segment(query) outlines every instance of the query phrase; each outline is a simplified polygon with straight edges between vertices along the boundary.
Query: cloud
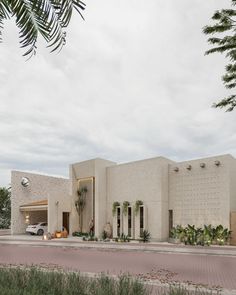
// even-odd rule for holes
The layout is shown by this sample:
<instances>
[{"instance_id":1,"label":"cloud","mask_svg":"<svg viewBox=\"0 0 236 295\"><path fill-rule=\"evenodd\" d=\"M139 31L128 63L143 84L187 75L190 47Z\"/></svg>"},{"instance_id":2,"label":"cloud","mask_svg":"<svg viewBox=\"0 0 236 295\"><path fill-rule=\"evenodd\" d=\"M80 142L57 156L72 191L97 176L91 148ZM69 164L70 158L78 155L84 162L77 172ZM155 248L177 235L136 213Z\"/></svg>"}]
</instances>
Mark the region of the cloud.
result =
<instances>
[{"instance_id":1,"label":"cloud","mask_svg":"<svg viewBox=\"0 0 236 295\"><path fill-rule=\"evenodd\" d=\"M86 21L82 22L75 14L68 30L66 47L58 54L50 54L44 47L44 43L40 40L37 56L26 63L21 56L22 52L18 47L14 24L6 23L4 43L0 47L0 116L1 120L0 129L0 185L5 185L10 182L9 171L13 169L33 170L68 176L68 164L96 157L102 157L118 162L129 161L162 155L178 161L224 153L231 153L235 156L235 115L211 108L212 103L225 95L226 91L222 85L220 77L223 73L226 60L220 55L205 57L203 52L208 48L206 38L202 33L202 27L207 24L214 10L227 7L229 1L201 1L197 0L163 1L150 0L145 4L139 0L121 1L108 0L89 2L85 13Z\"/></svg>"}]
</instances>

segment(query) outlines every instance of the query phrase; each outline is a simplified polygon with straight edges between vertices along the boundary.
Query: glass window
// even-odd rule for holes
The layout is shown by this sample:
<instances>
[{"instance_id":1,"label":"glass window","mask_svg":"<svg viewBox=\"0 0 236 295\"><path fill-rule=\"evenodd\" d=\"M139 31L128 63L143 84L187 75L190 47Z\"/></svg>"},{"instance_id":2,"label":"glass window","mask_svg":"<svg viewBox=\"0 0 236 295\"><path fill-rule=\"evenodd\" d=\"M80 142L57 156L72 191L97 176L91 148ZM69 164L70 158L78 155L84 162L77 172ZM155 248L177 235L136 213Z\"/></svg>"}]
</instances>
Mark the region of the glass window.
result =
<instances>
[{"instance_id":1,"label":"glass window","mask_svg":"<svg viewBox=\"0 0 236 295\"><path fill-rule=\"evenodd\" d=\"M132 208L130 207L128 207L128 236L131 237L132 235Z\"/></svg>"},{"instance_id":2,"label":"glass window","mask_svg":"<svg viewBox=\"0 0 236 295\"><path fill-rule=\"evenodd\" d=\"M144 209L142 205L140 208L140 236L142 236L144 228Z\"/></svg>"},{"instance_id":3,"label":"glass window","mask_svg":"<svg viewBox=\"0 0 236 295\"><path fill-rule=\"evenodd\" d=\"M119 238L120 234L121 220L121 215L120 217L121 210L119 206L117 209L117 235Z\"/></svg>"}]
</instances>

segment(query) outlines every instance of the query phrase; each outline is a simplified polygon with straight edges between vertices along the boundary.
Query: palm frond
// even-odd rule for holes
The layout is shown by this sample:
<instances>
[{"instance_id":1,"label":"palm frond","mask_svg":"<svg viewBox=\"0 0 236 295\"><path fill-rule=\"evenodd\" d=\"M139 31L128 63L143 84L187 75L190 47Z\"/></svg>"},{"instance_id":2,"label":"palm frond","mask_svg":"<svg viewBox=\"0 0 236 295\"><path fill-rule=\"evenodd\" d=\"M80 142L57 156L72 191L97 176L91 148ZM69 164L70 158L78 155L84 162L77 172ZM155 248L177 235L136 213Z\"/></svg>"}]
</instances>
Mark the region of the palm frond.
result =
<instances>
[{"instance_id":1,"label":"palm frond","mask_svg":"<svg viewBox=\"0 0 236 295\"><path fill-rule=\"evenodd\" d=\"M3 26L4 20L8 19L10 16L11 11L10 10L7 4L7 0L3 0L1 1L0 2L0 43L2 40L2 36Z\"/></svg>"},{"instance_id":2,"label":"palm frond","mask_svg":"<svg viewBox=\"0 0 236 295\"><path fill-rule=\"evenodd\" d=\"M213 107L216 108L220 108L229 107L226 110L226 112L230 112L233 111L236 106L236 95L231 95L228 97L223 99L218 103L213 104Z\"/></svg>"},{"instance_id":3,"label":"palm frond","mask_svg":"<svg viewBox=\"0 0 236 295\"><path fill-rule=\"evenodd\" d=\"M36 45L39 35L41 35L46 41L52 52L56 50L61 50L66 41L66 35L65 28L69 25L72 15L74 9L78 11L83 18L81 11L85 9L85 4L79 0L1 0L0 5L0 36L3 28L3 20L9 17L15 17L17 26L19 29L20 45L28 50L22 55L30 57L36 53L37 46Z\"/></svg>"}]
</instances>

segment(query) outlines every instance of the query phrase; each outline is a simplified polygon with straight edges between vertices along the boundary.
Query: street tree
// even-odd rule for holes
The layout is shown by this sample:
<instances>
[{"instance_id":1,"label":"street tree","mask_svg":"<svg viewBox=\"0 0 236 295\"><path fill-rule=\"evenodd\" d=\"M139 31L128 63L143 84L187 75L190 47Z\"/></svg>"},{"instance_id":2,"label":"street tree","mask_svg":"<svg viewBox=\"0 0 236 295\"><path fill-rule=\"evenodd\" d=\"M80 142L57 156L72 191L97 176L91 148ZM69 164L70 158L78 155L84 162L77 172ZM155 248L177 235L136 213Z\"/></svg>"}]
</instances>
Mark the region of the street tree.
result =
<instances>
[{"instance_id":1,"label":"street tree","mask_svg":"<svg viewBox=\"0 0 236 295\"><path fill-rule=\"evenodd\" d=\"M30 57L36 54L38 37L41 36L45 39L51 51L61 50L66 41L66 28L69 24L72 16L73 11L77 11L83 19L82 11L85 9L85 4L80 0L0 0L0 41L2 41L2 34L4 27L4 21L11 18L15 19L16 25L19 30L20 46L25 49L25 53L22 55Z\"/></svg>"},{"instance_id":2,"label":"street tree","mask_svg":"<svg viewBox=\"0 0 236 295\"><path fill-rule=\"evenodd\" d=\"M7 229L10 227L11 213L11 199L10 201L11 194L10 189L4 188L5 187L0 187L0 229Z\"/></svg>"},{"instance_id":3,"label":"street tree","mask_svg":"<svg viewBox=\"0 0 236 295\"><path fill-rule=\"evenodd\" d=\"M226 71L222 78L225 87L230 90L236 87L236 11L234 8L236 4L236 0L231 0L231 9L226 9L218 10L213 14L212 19L214 23L212 25L208 25L203 28L204 34L209 35L215 35L208 39L209 44L213 46L212 48L208 50L205 54L208 55L214 53L220 53L224 54L229 59L229 63L226 67ZM226 108L226 111L232 111L236 106L236 94L230 94L229 96L224 98L218 102L214 104L214 107L218 108Z\"/></svg>"}]
</instances>

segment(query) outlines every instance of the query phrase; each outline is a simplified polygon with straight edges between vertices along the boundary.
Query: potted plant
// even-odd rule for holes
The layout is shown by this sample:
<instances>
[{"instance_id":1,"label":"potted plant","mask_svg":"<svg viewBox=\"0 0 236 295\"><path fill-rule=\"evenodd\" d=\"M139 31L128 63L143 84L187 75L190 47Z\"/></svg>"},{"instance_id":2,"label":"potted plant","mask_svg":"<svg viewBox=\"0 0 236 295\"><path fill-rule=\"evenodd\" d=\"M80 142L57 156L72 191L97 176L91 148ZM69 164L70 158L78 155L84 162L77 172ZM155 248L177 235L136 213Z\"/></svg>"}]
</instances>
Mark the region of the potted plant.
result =
<instances>
[{"instance_id":1,"label":"potted plant","mask_svg":"<svg viewBox=\"0 0 236 295\"><path fill-rule=\"evenodd\" d=\"M135 215L137 215L139 211L139 208L142 204L143 206L143 201L139 200L138 199L135 203L135 207L134 210L135 208L134 212L135 210Z\"/></svg>"},{"instance_id":2,"label":"potted plant","mask_svg":"<svg viewBox=\"0 0 236 295\"><path fill-rule=\"evenodd\" d=\"M128 212L128 206L131 204L127 201L124 201L123 204L122 208L123 210L123 214L126 216Z\"/></svg>"},{"instance_id":3,"label":"potted plant","mask_svg":"<svg viewBox=\"0 0 236 295\"><path fill-rule=\"evenodd\" d=\"M140 237L140 241L144 243L146 243L150 241L151 237L151 235L149 231L147 230L143 230L143 232L141 236Z\"/></svg>"},{"instance_id":4,"label":"potted plant","mask_svg":"<svg viewBox=\"0 0 236 295\"><path fill-rule=\"evenodd\" d=\"M113 203L112 212L113 216L114 216L116 212L116 208L121 205L120 204L120 203L116 201Z\"/></svg>"},{"instance_id":5,"label":"potted plant","mask_svg":"<svg viewBox=\"0 0 236 295\"><path fill-rule=\"evenodd\" d=\"M56 238L61 238L62 236L62 232L60 231L56 231L55 234Z\"/></svg>"}]
</instances>

